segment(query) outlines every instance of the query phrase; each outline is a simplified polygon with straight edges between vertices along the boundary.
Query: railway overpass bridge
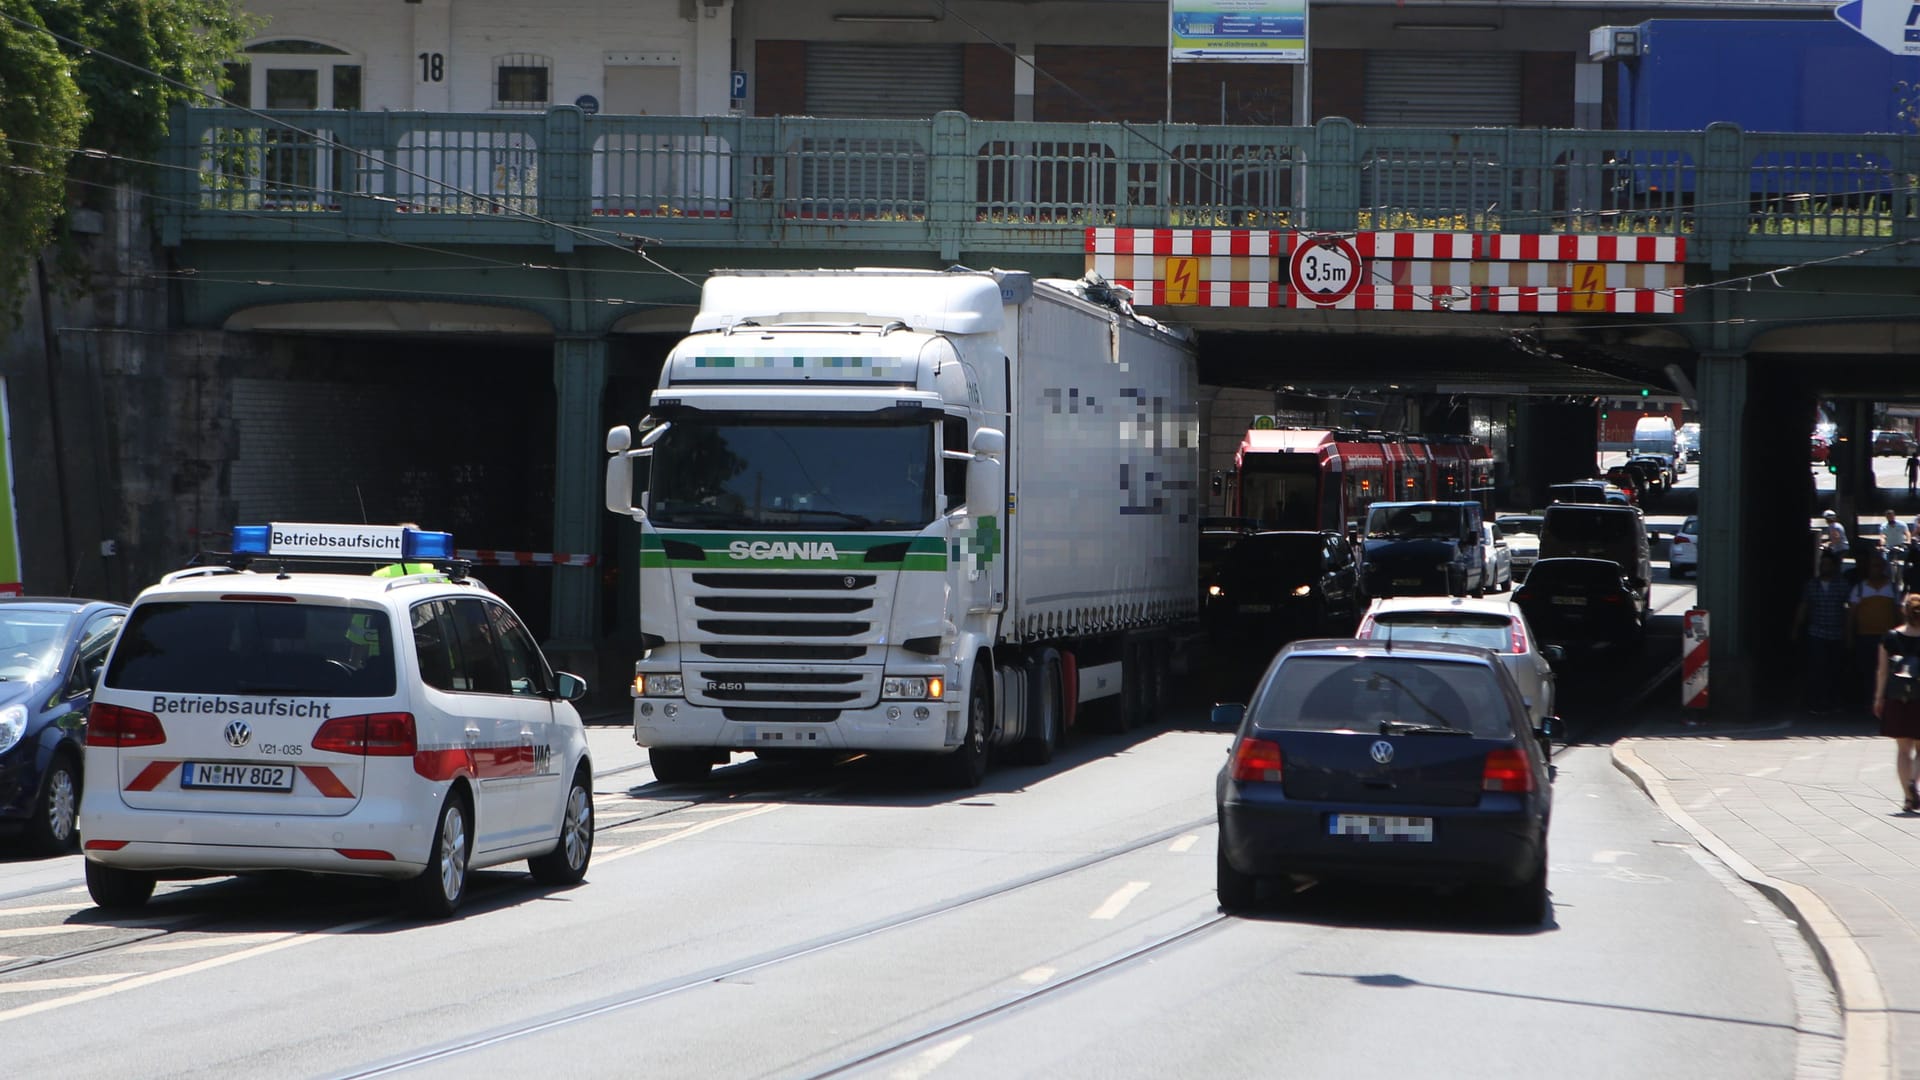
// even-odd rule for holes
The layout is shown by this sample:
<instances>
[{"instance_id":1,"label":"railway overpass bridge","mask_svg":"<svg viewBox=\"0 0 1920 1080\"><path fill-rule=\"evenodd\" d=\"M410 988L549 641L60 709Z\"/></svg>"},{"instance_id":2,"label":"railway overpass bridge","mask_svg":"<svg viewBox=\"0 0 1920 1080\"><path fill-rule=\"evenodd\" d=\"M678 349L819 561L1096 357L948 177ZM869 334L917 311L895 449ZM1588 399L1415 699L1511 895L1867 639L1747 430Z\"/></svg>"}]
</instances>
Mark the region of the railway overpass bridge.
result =
<instances>
[{"instance_id":1,"label":"railway overpass bridge","mask_svg":"<svg viewBox=\"0 0 1920 1080\"><path fill-rule=\"evenodd\" d=\"M986 122L947 112L923 121L586 115L564 106L542 115L179 111L151 207L172 264L161 274L178 329L406 341L406 349L456 352L508 343L552 357L554 552L600 553L608 527L599 496L604 420L639 408L666 342L685 327L701 276L714 267L1004 265L1067 278L1095 269L1132 288L1142 311L1199 332L1204 383L1330 395L1386 390L1440 398L1469 394L1506 401L1532 415L1526 453L1592 461L1591 398L1653 391L1695 399L1703 424L1701 602L1714 613L1715 701L1739 707L1764 671L1779 670L1794 599L1810 560L1804 534L1814 497L1803 442L1816 399L1856 401L1843 420L1864 428L1869 401L1920 395L1913 361L1920 338L1920 137L1756 134L1721 124L1699 132L1361 127L1336 118L1305 128ZM592 567L554 569L550 639L581 647L602 635L603 574ZM1843 508L1867 503L1864 438L1842 476Z\"/></svg>"}]
</instances>

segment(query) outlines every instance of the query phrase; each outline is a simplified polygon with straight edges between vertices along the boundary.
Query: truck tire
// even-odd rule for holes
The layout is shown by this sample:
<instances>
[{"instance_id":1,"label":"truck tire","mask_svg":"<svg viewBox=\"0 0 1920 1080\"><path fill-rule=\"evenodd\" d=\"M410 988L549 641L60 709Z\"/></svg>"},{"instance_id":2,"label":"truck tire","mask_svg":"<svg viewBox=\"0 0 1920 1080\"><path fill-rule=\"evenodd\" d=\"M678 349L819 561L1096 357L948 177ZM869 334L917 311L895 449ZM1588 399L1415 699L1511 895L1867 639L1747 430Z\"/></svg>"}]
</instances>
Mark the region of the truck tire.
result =
<instances>
[{"instance_id":1,"label":"truck tire","mask_svg":"<svg viewBox=\"0 0 1920 1080\"><path fill-rule=\"evenodd\" d=\"M976 664L970 682L964 738L960 746L938 758L935 769L937 780L943 787L965 790L978 787L987 772L988 742L993 716L993 694L990 671Z\"/></svg>"},{"instance_id":2,"label":"truck tire","mask_svg":"<svg viewBox=\"0 0 1920 1080\"><path fill-rule=\"evenodd\" d=\"M655 747L649 749L649 760L656 779L668 783L685 783L703 781L709 776L713 763L713 751L703 748L679 748Z\"/></svg>"},{"instance_id":3,"label":"truck tire","mask_svg":"<svg viewBox=\"0 0 1920 1080\"><path fill-rule=\"evenodd\" d=\"M1017 760L1024 764L1041 765L1049 763L1061 741L1064 724L1064 694L1060 661L1057 653L1050 649L1042 652L1036 659L1028 686L1028 715L1031 719L1029 735L1016 747Z\"/></svg>"}]
</instances>

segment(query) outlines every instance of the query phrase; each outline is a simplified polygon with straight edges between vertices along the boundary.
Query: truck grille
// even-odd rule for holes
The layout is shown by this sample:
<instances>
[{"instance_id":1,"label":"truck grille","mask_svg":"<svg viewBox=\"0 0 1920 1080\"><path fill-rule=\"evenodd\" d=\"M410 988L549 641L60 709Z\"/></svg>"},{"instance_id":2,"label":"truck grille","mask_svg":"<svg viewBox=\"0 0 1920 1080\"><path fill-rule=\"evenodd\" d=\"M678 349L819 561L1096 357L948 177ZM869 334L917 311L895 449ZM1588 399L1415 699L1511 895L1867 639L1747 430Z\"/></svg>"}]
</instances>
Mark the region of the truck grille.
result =
<instances>
[{"instance_id":1,"label":"truck grille","mask_svg":"<svg viewBox=\"0 0 1920 1080\"><path fill-rule=\"evenodd\" d=\"M843 614L862 612L873 606L871 600L860 597L816 597L770 596L701 596L694 600L695 606L706 610L725 613L768 613L777 614L810 613Z\"/></svg>"},{"instance_id":2,"label":"truck grille","mask_svg":"<svg viewBox=\"0 0 1920 1080\"><path fill-rule=\"evenodd\" d=\"M713 659L734 660L828 661L859 659L867 653L865 646L753 644L728 644L708 643L700 646L700 652Z\"/></svg>"},{"instance_id":3,"label":"truck grille","mask_svg":"<svg viewBox=\"0 0 1920 1080\"><path fill-rule=\"evenodd\" d=\"M696 621L698 630L715 635L734 635L756 637L832 637L839 638L854 637L866 633L871 624L863 622L837 621L783 621L777 620L714 619Z\"/></svg>"},{"instance_id":4,"label":"truck grille","mask_svg":"<svg viewBox=\"0 0 1920 1080\"><path fill-rule=\"evenodd\" d=\"M690 703L727 706L745 704L862 707L876 703L879 695L880 669L872 667L785 671L760 668L715 666L696 669L688 681L687 694Z\"/></svg>"},{"instance_id":5,"label":"truck grille","mask_svg":"<svg viewBox=\"0 0 1920 1080\"><path fill-rule=\"evenodd\" d=\"M887 625L881 600L883 575L873 573L702 571L688 575L689 587L680 599L682 616L695 628L687 644L707 659L690 658L686 668L688 698L691 703L732 708L759 706L790 721L789 711L872 707L879 701Z\"/></svg>"}]
</instances>

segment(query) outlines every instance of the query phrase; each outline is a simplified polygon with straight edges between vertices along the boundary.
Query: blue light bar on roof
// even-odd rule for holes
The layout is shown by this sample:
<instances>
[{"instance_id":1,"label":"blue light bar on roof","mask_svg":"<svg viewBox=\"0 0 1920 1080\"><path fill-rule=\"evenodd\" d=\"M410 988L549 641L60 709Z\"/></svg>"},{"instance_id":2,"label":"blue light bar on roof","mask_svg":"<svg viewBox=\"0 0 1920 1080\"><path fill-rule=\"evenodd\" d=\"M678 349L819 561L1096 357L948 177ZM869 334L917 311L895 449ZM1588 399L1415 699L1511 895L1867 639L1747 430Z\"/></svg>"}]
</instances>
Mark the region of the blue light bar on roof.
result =
<instances>
[{"instance_id":1,"label":"blue light bar on roof","mask_svg":"<svg viewBox=\"0 0 1920 1080\"><path fill-rule=\"evenodd\" d=\"M390 525L344 525L328 523L274 523L267 525L236 526L232 534L232 551L236 554L273 557L326 558L385 561L452 559L454 552L452 534Z\"/></svg>"},{"instance_id":2,"label":"blue light bar on roof","mask_svg":"<svg viewBox=\"0 0 1920 1080\"><path fill-rule=\"evenodd\" d=\"M446 560L454 557L453 536L447 532L406 529L402 537L404 558L411 560Z\"/></svg>"}]
</instances>

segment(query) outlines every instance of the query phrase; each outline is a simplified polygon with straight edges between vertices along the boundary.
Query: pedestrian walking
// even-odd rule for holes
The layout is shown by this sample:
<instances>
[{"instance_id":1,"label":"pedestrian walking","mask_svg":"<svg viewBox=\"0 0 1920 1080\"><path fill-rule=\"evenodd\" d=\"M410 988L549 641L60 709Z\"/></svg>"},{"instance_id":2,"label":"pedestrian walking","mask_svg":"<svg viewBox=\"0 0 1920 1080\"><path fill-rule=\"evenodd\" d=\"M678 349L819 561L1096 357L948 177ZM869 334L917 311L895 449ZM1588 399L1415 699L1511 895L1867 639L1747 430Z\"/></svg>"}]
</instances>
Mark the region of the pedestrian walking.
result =
<instances>
[{"instance_id":1,"label":"pedestrian walking","mask_svg":"<svg viewBox=\"0 0 1920 1080\"><path fill-rule=\"evenodd\" d=\"M1915 689L1920 680L1920 592L1906 597L1903 606L1903 623L1881 637L1873 712L1880 721L1882 734L1896 740L1896 769L1906 813L1920 811L1920 773L1916 769L1920 755L1920 692Z\"/></svg>"},{"instance_id":2,"label":"pedestrian walking","mask_svg":"<svg viewBox=\"0 0 1920 1080\"><path fill-rule=\"evenodd\" d=\"M1842 559L1848 554L1849 544L1845 527L1841 524L1835 511L1829 509L1823 513L1824 524L1822 536L1822 553L1831 553Z\"/></svg>"},{"instance_id":3,"label":"pedestrian walking","mask_svg":"<svg viewBox=\"0 0 1920 1080\"><path fill-rule=\"evenodd\" d=\"M1840 557L1832 552L1821 552L1818 576L1805 584L1794 618L1794 636L1803 642L1805 662L1804 702L1809 711L1820 713L1832 711L1836 704L1846 664L1847 608L1848 585L1840 576Z\"/></svg>"},{"instance_id":4,"label":"pedestrian walking","mask_svg":"<svg viewBox=\"0 0 1920 1080\"><path fill-rule=\"evenodd\" d=\"M1906 469L1907 484L1909 495L1913 496L1920 487L1920 450L1916 450L1907 460Z\"/></svg>"},{"instance_id":5,"label":"pedestrian walking","mask_svg":"<svg viewBox=\"0 0 1920 1080\"><path fill-rule=\"evenodd\" d=\"M1895 511L1890 508L1885 511L1885 521L1881 533L1883 553L1887 559L1889 574L1897 591L1904 594L1907 568L1910 558L1911 531L1907 525L1899 520Z\"/></svg>"},{"instance_id":6,"label":"pedestrian walking","mask_svg":"<svg viewBox=\"0 0 1920 1080\"><path fill-rule=\"evenodd\" d=\"M1878 552L1865 548L1859 561L1864 564L1861 578L1849 591L1847 605L1847 634L1850 674L1846 686L1846 700L1857 704L1862 693L1871 701L1877 677L1877 652L1884 635L1903 623L1900 598L1888 572L1885 558Z\"/></svg>"}]
</instances>

